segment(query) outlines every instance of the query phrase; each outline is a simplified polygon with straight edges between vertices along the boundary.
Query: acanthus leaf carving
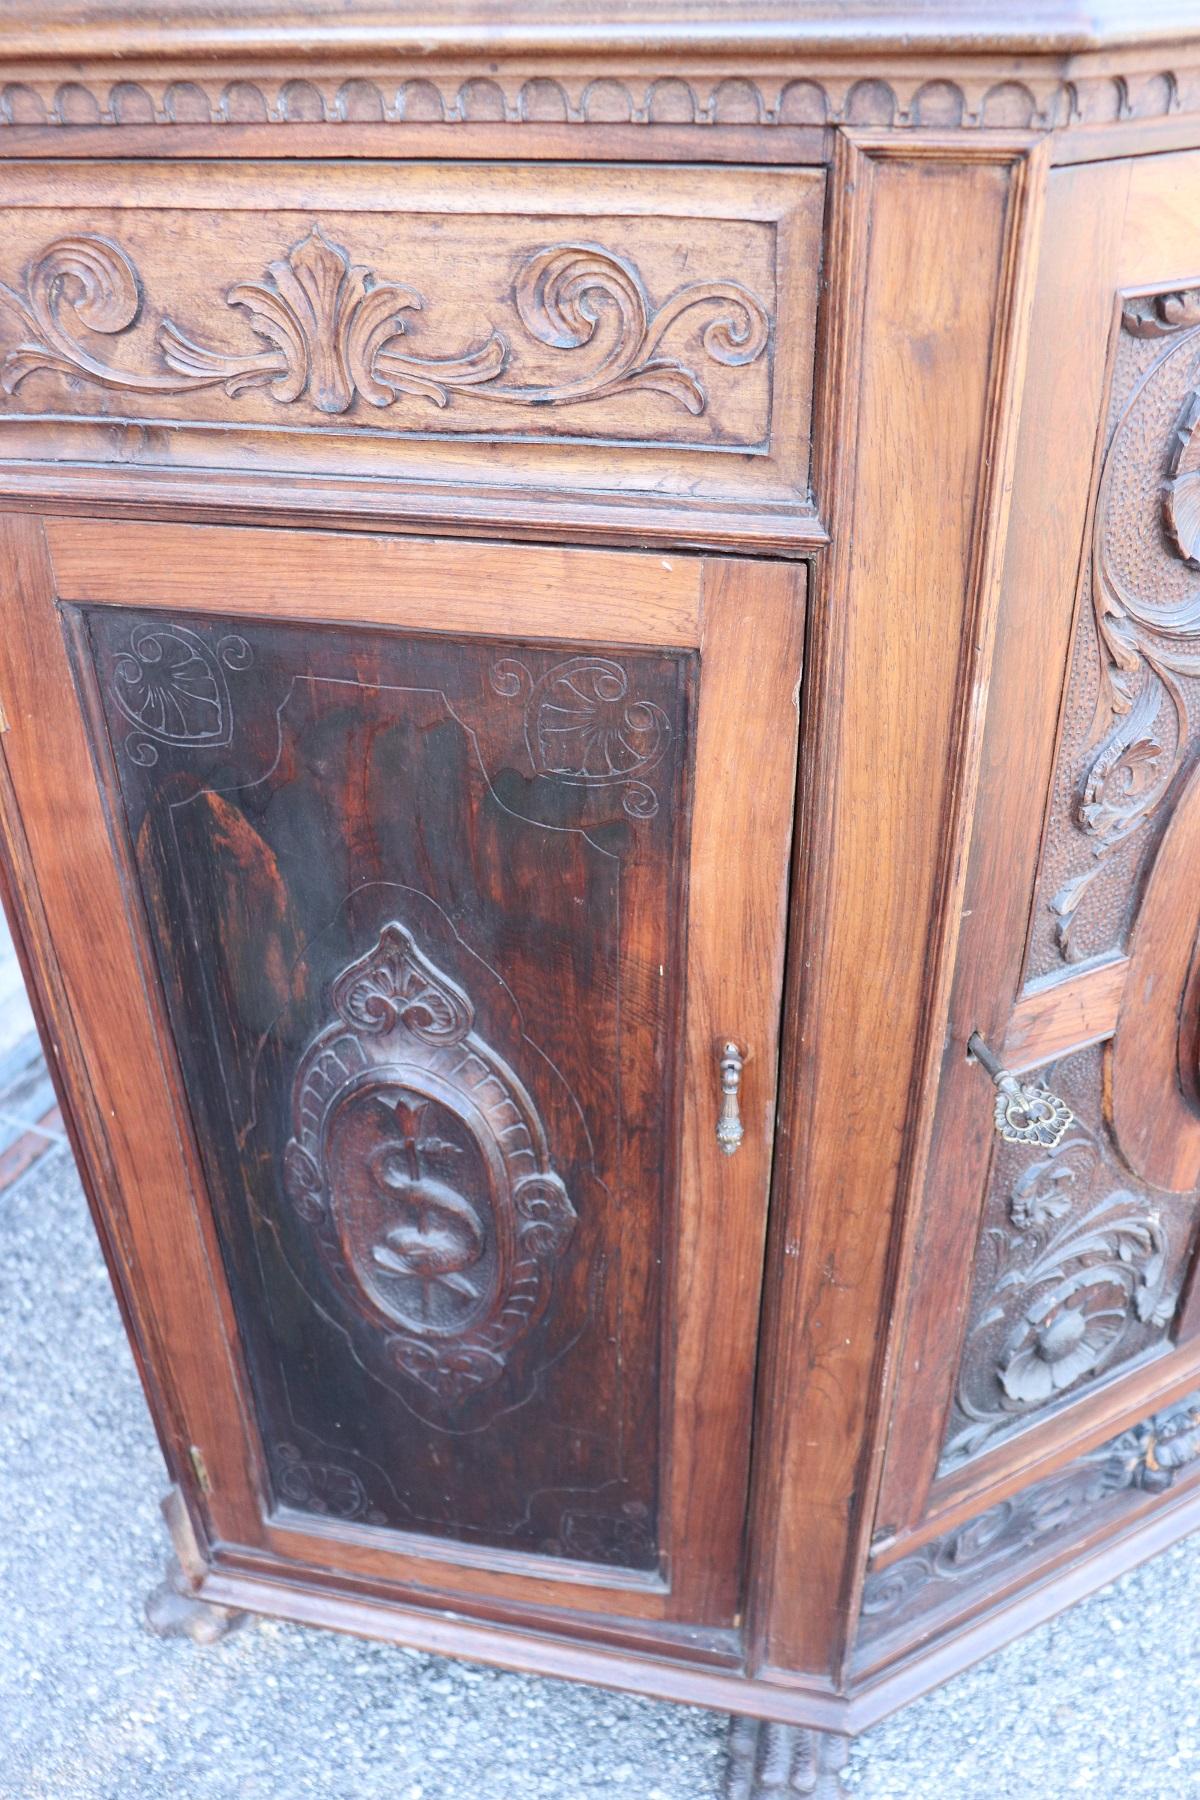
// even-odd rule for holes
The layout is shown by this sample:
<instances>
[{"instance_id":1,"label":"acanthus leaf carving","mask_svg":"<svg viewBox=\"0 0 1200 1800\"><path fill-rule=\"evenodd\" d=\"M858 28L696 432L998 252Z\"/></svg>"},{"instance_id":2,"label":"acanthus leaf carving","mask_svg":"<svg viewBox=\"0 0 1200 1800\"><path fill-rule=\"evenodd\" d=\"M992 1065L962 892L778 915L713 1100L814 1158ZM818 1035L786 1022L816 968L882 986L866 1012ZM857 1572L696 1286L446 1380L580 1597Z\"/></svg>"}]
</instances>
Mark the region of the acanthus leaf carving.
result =
<instances>
[{"instance_id":1,"label":"acanthus leaf carving","mask_svg":"<svg viewBox=\"0 0 1200 1800\"><path fill-rule=\"evenodd\" d=\"M701 334L704 351L716 362L737 367L756 361L768 344L769 320L759 301L739 283L693 283L675 292L655 313L635 266L595 245L559 245L540 252L525 265L516 286L516 301L520 319L530 334L545 345L570 351L587 345L596 336L607 308L615 314L616 326L610 346L598 367L561 385L497 388L489 398L529 405L592 401L641 388L655 390L697 415L705 410L707 396L695 373L676 359L660 353L664 337L685 313L697 307L717 307Z\"/></svg>"},{"instance_id":2,"label":"acanthus leaf carving","mask_svg":"<svg viewBox=\"0 0 1200 1800\"><path fill-rule=\"evenodd\" d=\"M1180 356L1193 357L1200 328L1200 288L1129 298L1122 309L1123 330L1132 338L1169 340L1139 379L1112 432L1102 464L1092 536L1091 594L1102 668L1095 729L1075 801L1075 822L1091 843L1091 862L1062 881L1050 901L1060 953L1069 962L1081 956L1074 929L1080 908L1114 851L1155 816L1181 767L1192 729L1182 679L1200 675L1200 587L1176 600L1156 590L1153 549L1139 534L1148 529L1159 538L1161 558L1200 567L1200 390L1190 389L1175 427L1162 447L1161 524L1131 517L1125 462L1155 453L1143 440L1143 418Z\"/></svg>"},{"instance_id":3,"label":"acanthus leaf carving","mask_svg":"<svg viewBox=\"0 0 1200 1800\"><path fill-rule=\"evenodd\" d=\"M550 1301L555 1267L572 1239L577 1218L563 1183L552 1167L541 1118L514 1072L477 1032L471 999L426 956L407 928L395 920L384 925L373 948L337 975L330 990L334 1017L309 1043L294 1074L291 1135L283 1154L283 1185L332 1282L376 1332L388 1364L447 1408L458 1408L503 1378L513 1349L542 1318Z\"/></svg>"},{"instance_id":4,"label":"acanthus leaf carving","mask_svg":"<svg viewBox=\"0 0 1200 1800\"><path fill-rule=\"evenodd\" d=\"M1010 1566L1015 1576L1023 1560L1059 1539L1080 1523L1092 1523L1097 1505L1127 1491L1161 1492L1173 1485L1180 1473L1200 1458L1200 1395L1197 1391L1012 1497L1000 1502L917 1551L869 1573L863 1589L861 1638L876 1638L917 1613L930 1610L976 1582L995 1588L1000 1571Z\"/></svg>"},{"instance_id":5,"label":"acanthus leaf carving","mask_svg":"<svg viewBox=\"0 0 1200 1800\"><path fill-rule=\"evenodd\" d=\"M1030 1414L1100 1373L1120 1353L1136 1326L1163 1332L1174 1317L1177 1296L1168 1286L1169 1242L1163 1219L1147 1198L1110 1184L1098 1142L1078 1124L1053 1152L1022 1170L1009 1193L1008 1212L1012 1230L995 1228L988 1234L993 1263L987 1296L975 1315L962 1355L955 1397L957 1424L943 1451L944 1468L974 1454L1016 1418Z\"/></svg>"},{"instance_id":6,"label":"acanthus leaf carving","mask_svg":"<svg viewBox=\"0 0 1200 1800\"><path fill-rule=\"evenodd\" d=\"M266 281L237 283L226 292L227 305L245 311L251 331L267 348L231 350L204 343L164 316L155 336L164 368L138 372L107 363L80 334L123 334L140 318L143 302L140 274L122 247L101 236L64 237L48 246L29 270L23 294L0 282L0 295L33 334L4 357L3 388L10 397L37 370L119 391L177 395L219 386L231 400L259 387L284 406L304 400L326 416L346 414L358 397L383 410L404 396L446 407L455 393L471 390L482 400L508 406L561 407L649 389L696 415L707 407L707 393L695 371L664 351L663 340L684 315L700 308L708 313L699 342L708 360L727 366L745 366L761 357L770 343L770 319L758 298L739 282L695 282L678 289L655 310L635 264L594 244L559 244L534 253L518 272L514 290L518 316L529 335L548 348L571 353L599 343L599 362L560 381L504 382L511 365L510 344L498 330L466 352L421 357L404 348L409 316L424 311L423 295L407 284L379 280L313 224L306 237L268 267Z\"/></svg>"}]
</instances>

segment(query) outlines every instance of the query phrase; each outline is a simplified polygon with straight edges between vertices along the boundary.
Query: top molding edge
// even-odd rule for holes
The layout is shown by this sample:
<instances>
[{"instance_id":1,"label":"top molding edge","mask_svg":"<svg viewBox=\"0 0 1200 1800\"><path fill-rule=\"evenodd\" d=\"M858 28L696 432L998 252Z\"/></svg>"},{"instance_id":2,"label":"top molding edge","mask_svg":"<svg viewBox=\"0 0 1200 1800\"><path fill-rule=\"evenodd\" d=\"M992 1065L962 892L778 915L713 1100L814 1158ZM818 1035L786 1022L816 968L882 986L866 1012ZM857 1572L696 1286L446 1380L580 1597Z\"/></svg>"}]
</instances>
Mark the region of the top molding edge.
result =
<instances>
[{"instance_id":1,"label":"top molding edge","mask_svg":"<svg viewBox=\"0 0 1200 1800\"><path fill-rule=\"evenodd\" d=\"M887 0L637 0L625 6L585 0L396 0L344 0L335 10L324 0L172 0L156 6L152 0L49 0L0 0L0 63L284 58L294 63L361 58L377 63L459 56L597 57L678 55L744 57L918 55L930 58L959 55L1066 56L1200 39L1200 16L1190 0L926 0L900 7Z\"/></svg>"}]
</instances>

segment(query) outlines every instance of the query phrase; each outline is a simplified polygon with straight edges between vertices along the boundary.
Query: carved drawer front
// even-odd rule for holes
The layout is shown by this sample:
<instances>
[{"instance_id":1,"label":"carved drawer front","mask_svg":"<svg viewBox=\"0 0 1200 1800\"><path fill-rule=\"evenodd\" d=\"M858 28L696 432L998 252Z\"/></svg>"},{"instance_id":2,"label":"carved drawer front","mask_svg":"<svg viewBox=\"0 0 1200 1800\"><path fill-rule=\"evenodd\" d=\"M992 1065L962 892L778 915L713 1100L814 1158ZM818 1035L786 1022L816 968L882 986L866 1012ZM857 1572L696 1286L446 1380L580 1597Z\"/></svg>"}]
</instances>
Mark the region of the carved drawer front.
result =
<instances>
[{"instance_id":1,"label":"carved drawer front","mask_svg":"<svg viewBox=\"0 0 1200 1800\"><path fill-rule=\"evenodd\" d=\"M499 516L559 509L581 522L590 508L686 530L791 534L812 528L808 491L811 373L823 184L816 172L515 167L506 168L226 166L60 166L57 205L48 207L43 169L9 164L0 175L0 452L9 463L116 464L148 489L168 471L236 475L238 499L330 503L322 476L354 477L338 489L338 507ZM309 478L281 495L272 473Z\"/></svg>"},{"instance_id":2,"label":"carved drawer front","mask_svg":"<svg viewBox=\"0 0 1200 1800\"><path fill-rule=\"evenodd\" d=\"M337 1556L311 1534L347 1533L372 1568L440 1553L544 1576L565 1564L618 1591L618 1607L728 1621L737 1596L757 1296L766 1195L802 616L802 573L753 563L63 521L49 527L61 619L132 892L203 1176L202 1212L228 1293L255 1459L236 1479L276 1554ZM179 1205L157 1198L138 1255L170 1287ZM753 671L738 648L748 624L762 634ZM731 1085L721 1059L730 1038L742 1057Z\"/></svg>"}]
</instances>

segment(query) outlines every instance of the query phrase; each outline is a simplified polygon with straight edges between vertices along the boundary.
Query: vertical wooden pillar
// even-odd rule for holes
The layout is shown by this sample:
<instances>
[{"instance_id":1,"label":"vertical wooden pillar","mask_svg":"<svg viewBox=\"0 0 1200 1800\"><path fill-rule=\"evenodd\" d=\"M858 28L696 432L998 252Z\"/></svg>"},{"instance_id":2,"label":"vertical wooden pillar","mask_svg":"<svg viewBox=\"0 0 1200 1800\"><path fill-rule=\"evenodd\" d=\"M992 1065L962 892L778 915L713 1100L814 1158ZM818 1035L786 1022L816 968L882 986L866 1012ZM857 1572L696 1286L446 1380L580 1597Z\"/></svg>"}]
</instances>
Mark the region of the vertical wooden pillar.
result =
<instances>
[{"instance_id":1,"label":"vertical wooden pillar","mask_svg":"<svg viewBox=\"0 0 1200 1800\"><path fill-rule=\"evenodd\" d=\"M888 1311L900 1217L925 1159L961 880L961 835L969 807L986 683L996 584L996 546L1002 534L1045 157L1025 136L981 133L969 143L921 134L844 138L839 148L830 264L838 273L824 328L818 490L833 538L814 590L789 998L756 1484L752 1631L757 1668L785 1682L784 1668L837 1678L870 1529L887 1367L887 1332L870 1337L862 1322Z\"/></svg>"}]
</instances>

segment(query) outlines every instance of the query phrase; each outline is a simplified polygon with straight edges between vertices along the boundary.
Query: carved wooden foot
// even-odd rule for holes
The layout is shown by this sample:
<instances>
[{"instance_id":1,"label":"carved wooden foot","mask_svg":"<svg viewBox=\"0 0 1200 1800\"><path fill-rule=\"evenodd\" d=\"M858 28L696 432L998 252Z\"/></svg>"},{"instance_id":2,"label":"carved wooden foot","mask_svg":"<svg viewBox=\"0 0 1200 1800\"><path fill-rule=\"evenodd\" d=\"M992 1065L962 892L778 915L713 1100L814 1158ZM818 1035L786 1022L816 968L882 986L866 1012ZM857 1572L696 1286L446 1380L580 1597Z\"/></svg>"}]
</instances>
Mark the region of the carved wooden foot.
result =
<instances>
[{"instance_id":1,"label":"carved wooden foot","mask_svg":"<svg viewBox=\"0 0 1200 1800\"><path fill-rule=\"evenodd\" d=\"M198 1598L192 1590L177 1557L172 1554L167 1561L165 1578L147 1598L145 1609L146 1622L156 1634L166 1637L189 1637L194 1643L205 1645L215 1643L246 1621L248 1614L221 1607Z\"/></svg>"},{"instance_id":2,"label":"carved wooden foot","mask_svg":"<svg viewBox=\"0 0 1200 1800\"><path fill-rule=\"evenodd\" d=\"M726 1800L792 1800L796 1796L808 1796L815 1800L837 1800L845 1793L837 1777L847 1760L848 1740L840 1736L811 1729L735 1716L731 1724Z\"/></svg>"},{"instance_id":3,"label":"carved wooden foot","mask_svg":"<svg viewBox=\"0 0 1200 1800\"><path fill-rule=\"evenodd\" d=\"M163 1500L162 1507L174 1547L167 1560L165 1578L147 1599L145 1609L146 1622L154 1632L163 1637L188 1637L195 1643L205 1645L217 1642L247 1621L249 1614L219 1606L201 1599L195 1589L206 1567L181 1495L174 1487Z\"/></svg>"}]
</instances>

